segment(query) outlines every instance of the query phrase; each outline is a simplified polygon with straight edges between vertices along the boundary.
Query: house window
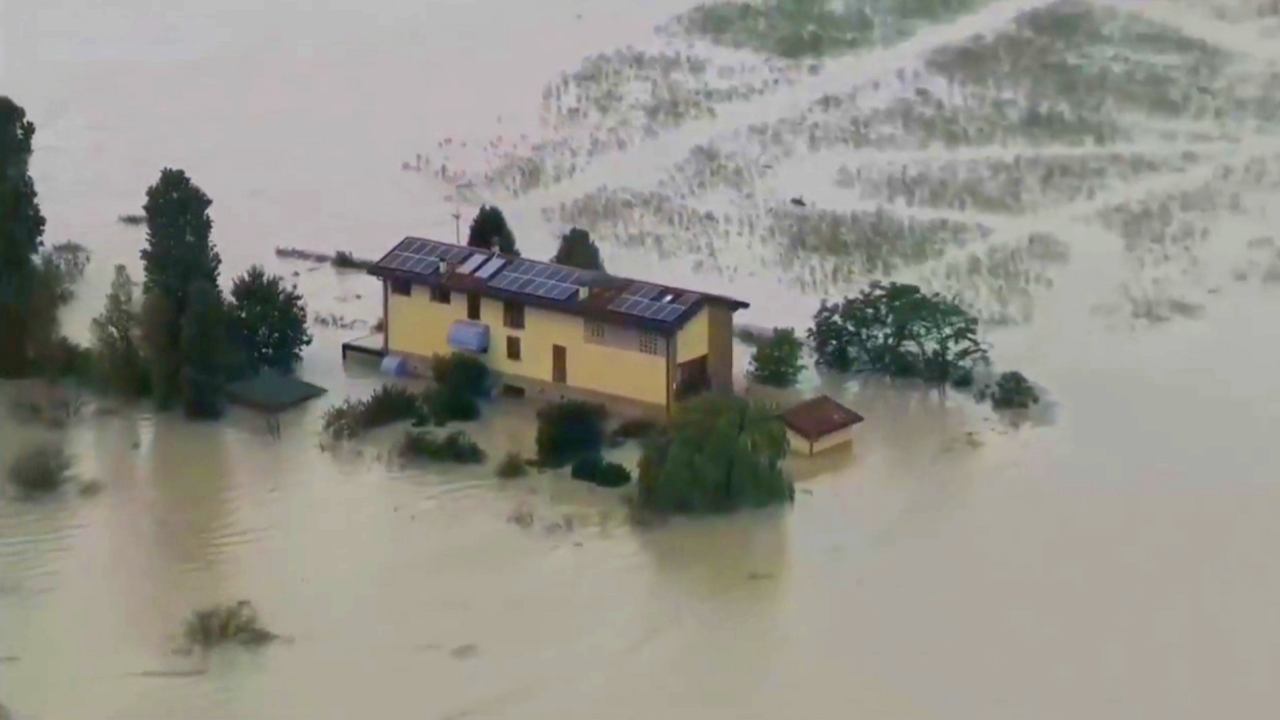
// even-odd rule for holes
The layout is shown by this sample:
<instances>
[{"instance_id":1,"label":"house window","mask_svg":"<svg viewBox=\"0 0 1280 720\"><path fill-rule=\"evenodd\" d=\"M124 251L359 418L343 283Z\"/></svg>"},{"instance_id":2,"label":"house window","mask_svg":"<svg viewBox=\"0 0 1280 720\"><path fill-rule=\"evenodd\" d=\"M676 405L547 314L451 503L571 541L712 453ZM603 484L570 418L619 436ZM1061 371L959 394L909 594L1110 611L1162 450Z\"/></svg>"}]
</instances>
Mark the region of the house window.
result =
<instances>
[{"instance_id":1,"label":"house window","mask_svg":"<svg viewBox=\"0 0 1280 720\"><path fill-rule=\"evenodd\" d=\"M509 328L518 329L523 329L525 326L525 309L523 304L508 301L504 301L504 325Z\"/></svg>"},{"instance_id":2,"label":"house window","mask_svg":"<svg viewBox=\"0 0 1280 720\"><path fill-rule=\"evenodd\" d=\"M470 321L479 321L481 318L481 297L477 294L471 293L467 295L467 316Z\"/></svg>"},{"instance_id":3,"label":"house window","mask_svg":"<svg viewBox=\"0 0 1280 720\"><path fill-rule=\"evenodd\" d=\"M517 361L521 360L521 340L519 336L509 335L507 337L507 358L510 360Z\"/></svg>"},{"instance_id":4,"label":"house window","mask_svg":"<svg viewBox=\"0 0 1280 720\"><path fill-rule=\"evenodd\" d=\"M647 354L658 355L662 355L662 345L660 336L656 333L648 332L642 332L639 337L639 347L640 351Z\"/></svg>"},{"instance_id":5,"label":"house window","mask_svg":"<svg viewBox=\"0 0 1280 720\"><path fill-rule=\"evenodd\" d=\"M447 304L451 304L451 296L450 292L447 288L434 286L430 288L430 300L435 303Z\"/></svg>"},{"instance_id":6,"label":"house window","mask_svg":"<svg viewBox=\"0 0 1280 720\"><path fill-rule=\"evenodd\" d=\"M588 342L603 343L605 339L606 332L604 323L593 321L585 321L586 327L586 338Z\"/></svg>"},{"instance_id":7,"label":"house window","mask_svg":"<svg viewBox=\"0 0 1280 720\"><path fill-rule=\"evenodd\" d=\"M390 290L392 294L406 296L411 296L411 284L409 280L394 279L390 281Z\"/></svg>"}]
</instances>

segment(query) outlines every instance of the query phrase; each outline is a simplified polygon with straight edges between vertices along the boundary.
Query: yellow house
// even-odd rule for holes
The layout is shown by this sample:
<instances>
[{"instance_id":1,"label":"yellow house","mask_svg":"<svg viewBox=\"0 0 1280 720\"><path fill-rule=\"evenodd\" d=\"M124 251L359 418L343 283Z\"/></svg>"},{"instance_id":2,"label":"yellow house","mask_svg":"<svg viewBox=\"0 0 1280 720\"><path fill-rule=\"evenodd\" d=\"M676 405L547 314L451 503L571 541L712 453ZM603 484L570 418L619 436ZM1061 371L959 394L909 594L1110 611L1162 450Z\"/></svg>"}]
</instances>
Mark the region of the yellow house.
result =
<instances>
[{"instance_id":1,"label":"yellow house","mask_svg":"<svg viewBox=\"0 0 1280 720\"><path fill-rule=\"evenodd\" d=\"M733 312L748 306L744 302L713 294L675 288L409 236L368 270L383 281L385 329L382 340L382 354L404 358L416 372L425 375L431 358L456 352L470 353L485 360L505 393L559 398L574 397L627 405L640 412L667 413L679 399L706 390L732 390L733 356Z\"/></svg>"},{"instance_id":2,"label":"yellow house","mask_svg":"<svg viewBox=\"0 0 1280 720\"><path fill-rule=\"evenodd\" d=\"M863 416L826 395L820 395L795 406L780 415L786 430L791 452L802 455L811 456L839 447L850 445L853 441L853 427L864 421Z\"/></svg>"}]
</instances>

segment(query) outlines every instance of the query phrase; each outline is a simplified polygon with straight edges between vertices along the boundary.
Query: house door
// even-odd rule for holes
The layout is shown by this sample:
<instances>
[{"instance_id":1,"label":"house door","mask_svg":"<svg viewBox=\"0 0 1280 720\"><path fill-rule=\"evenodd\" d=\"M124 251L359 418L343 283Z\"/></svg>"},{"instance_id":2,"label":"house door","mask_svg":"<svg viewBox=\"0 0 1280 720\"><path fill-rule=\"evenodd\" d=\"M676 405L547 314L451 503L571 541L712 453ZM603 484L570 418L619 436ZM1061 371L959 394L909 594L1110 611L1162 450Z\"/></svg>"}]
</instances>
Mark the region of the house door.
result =
<instances>
[{"instance_id":1,"label":"house door","mask_svg":"<svg viewBox=\"0 0 1280 720\"><path fill-rule=\"evenodd\" d=\"M567 352L565 347L560 345L553 345L553 367L552 378L553 382L563 384L567 382Z\"/></svg>"}]
</instances>

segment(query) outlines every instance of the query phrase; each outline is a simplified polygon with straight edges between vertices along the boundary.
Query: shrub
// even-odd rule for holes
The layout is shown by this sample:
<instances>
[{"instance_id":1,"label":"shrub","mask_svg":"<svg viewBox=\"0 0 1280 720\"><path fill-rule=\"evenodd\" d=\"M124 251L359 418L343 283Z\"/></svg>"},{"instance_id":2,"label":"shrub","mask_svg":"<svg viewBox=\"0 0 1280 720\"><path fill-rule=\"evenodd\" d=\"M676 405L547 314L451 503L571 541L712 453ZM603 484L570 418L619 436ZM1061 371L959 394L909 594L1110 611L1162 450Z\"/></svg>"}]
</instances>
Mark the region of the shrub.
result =
<instances>
[{"instance_id":1,"label":"shrub","mask_svg":"<svg viewBox=\"0 0 1280 720\"><path fill-rule=\"evenodd\" d=\"M347 400L326 410L321 422L324 432L334 439L351 439L368 430L403 420L415 419L422 411L419 398L404 387L393 385L383 385L372 393L370 397L362 400Z\"/></svg>"},{"instance_id":2,"label":"shrub","mask_svg":"<svg viewBox=\"0 0 1280 720\"><path fill-rule=\"evenodd\" d=\"M564 401L545 406L537 412L538 424L536 442L539 463L547 467L562 467L582 456L598 454L603 446L604 434L604 423L608 413L603 405L579 401Z\"/></svg>"},{"instance_id":3,"label":"shrub","mask_svg":"<svg viewBox=\"0 0 1280 720\"><path fill-rule=\"evenodd\" d=\"M594 482L598 476L605 463L602 456L598 454L592 455L585 455L574 461L571 467L571 477L575 479Z\"/></svg>"},{"instance_id":4,"label":"shrub","mask_svg":"<svg viewBox=\"0 0 1280 720\"><path fill-rule=\"evenodd\" d=\"M473 219L469 229L467 246L490 250L494 250L507 255L519 255L516 246L516 240L501 210L495 206L482 205Z\"/></svg>"},{"instance_id":5,"label":"shrub","mask_svg":"<svg viewBox=\"0 0 1280 720\"><path fill-rule=\"evenodd\" d=\"M1037 392L1026 377L1017 371L1003 372L997 379L994 391L991 397L992 405L997 409L1025 409L1039 402L1039 397Z\"/></svg>"},{"instance_id":6,"label":"shrub","mask_svg":"<svg viewBox=\"0 0 1280 720\"><path fill-rule=\"evenodd\" d=\"M452 353L454 354L434 358L432 364L432 376L439 388L457 391L474 398L488 397L490 390L490 371L488 365L478 358L464 353Z\"/></svg>"},{"instance_id":7,"label":"shrub","mask_svg":"<svg viewBox=\"0 0 1280 720\"><path fill-rule=\"evenodd\" d=\"M469 421L477 419L480 415L480 408L474 397L459 390L448 388L435 388L424 393L423 402L429 414L436 425L441 426L453 421Z\"/></svg>"},{"instance_id":8,"label":"shrub","mask_svg":"<svg viewBox=\"0 0 1280 720\"><path fill-rule=\"evenodd\" d=\"M189 647L194 648L208 649L224 644L233 643L245 646L258 646L274 641L279 637L261 626L256 610L250 602L242 600L233 604L212 607L195 611L187 619L184 628L183 637Z\"/></svg>"},{"instance_id":9,"label":"shrub","mask_svg":"<svg viewBox=\"0 0 1280 720\"><path fill-rule=\"evenodd\" d=\"M506 454L498 465L496 471L497 477L505 479L512 479L525 476L528 472L527 464L524 458L517 452L511 452Z\"/></svg>"},{"instance_id":10,"label":"shrub","mask_svg":"<svg viewBox=\"0 0 1280 720\"><path fill-rule=\"evenodd\" d=\"M595 480L595 484L602 487L611 488L623 487L631 482L632 477L630 472L627 468L620 464L612 462L607 462L600 468Z\"/></svg>"},{"instance_id":11,"label":"shrub","mask_svg":"<svg viewBox=\"0 0 1280 720\"><path fill-rule=\"evenodd\" d=\"M580 228L574 227L561 237L559 247L551 262L591 271L605 271L598 246L590 237L588 232Z\"/></svg>"},{"instance_id":12,"label":"shrub","mask_svg":"<svg viewBox=\"0 0 1280 720\"><path fill-rule=\"evenodd\" d=\"M753 380L762 384L777 387L791 387L795 385L803 368L801 360L803 345L792 328L775 328L769 338L757 345L751 359L750 375Z\"/></svg>"},{"instance_id":13,"label":"shrub","mask_svg":"<svg viewBox=\"0 0 1280 720\"><path fill-rule=\"evenodd\" d=\"M793 500L793 487L780 468L787 449L785 432L773 409L733 396L710 395L697 398L681 406L669 430L647 440L639 466L640 504L643 509L663 513L719 513L746 507L760 507Z\"/></svg>"},{"instance_id":14,"label":"shrub","mask_svg":"<svg viewBox=\"0 0 1280 720\"><path fill-rule=\"evenodd\" d=\"M966 389L971 388L974 384L974 373L972 369L967 367L963 367L954 371L951 378L951 385L958 389Z\"/></svg>"},{"instance_id":15,"label":"shrub","mask_svg":"<svg viewBox=\"0 0 1280 720\"><path fill-rule=\"evenodd\" d=\"M463 431L459 430L447 434L441 439L429 432L411 431L406 432L401 442L399 450L401 457L405 459L423 459L468 464L481 463L485 458L485 452Z\"/></svg>"},{"instance_id":16,"label":"shrub","mask_svg":"<svg viewBox=\"0 0 1280 720\"><path fill-rule=\"evenodd\" d=\"M33 494L45 494L57 491L69 481L68 473L71 463L64 450L60 446L48 445L34 448L20 454L9 468L9 478L12 484L24 493Z\"/></svg>"},{"instance_id":17,"label":"shrub","mask_svg":"<svg viewBox=\"0 0 1280 720\"><path fill-rule=\"evenodd\" d=\"M339 250L335 254L331 262L332 266L336 268L347 269L365 269L371 264L364 260L357 258L351 253L347 251Z\"/></svg>"}]
</instances>

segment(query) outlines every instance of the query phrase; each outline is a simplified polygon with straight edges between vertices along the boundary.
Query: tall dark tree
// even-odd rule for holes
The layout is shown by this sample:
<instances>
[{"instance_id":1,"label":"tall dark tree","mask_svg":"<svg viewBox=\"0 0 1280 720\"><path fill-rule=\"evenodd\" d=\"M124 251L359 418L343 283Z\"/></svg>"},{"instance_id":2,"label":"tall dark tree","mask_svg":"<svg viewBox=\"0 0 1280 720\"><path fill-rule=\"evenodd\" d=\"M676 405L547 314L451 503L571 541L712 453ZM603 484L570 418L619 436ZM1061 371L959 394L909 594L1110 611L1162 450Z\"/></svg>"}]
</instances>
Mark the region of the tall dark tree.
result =
<instances>
[{"instance_id":1,"label":"tall dark tree","mask_svg":"<svg viewBox=\"0 0 1280 720\"><path fill-rule=\"evenodd\" d=\"M28 172L35 126L27 117L24 109L5 96L0 96L0 376L17 376L27 372L30 351L28 336L31 324L27 310L37 287L36 255L41 250L45 219L40 209L34 183Z\"/></svg>"},{"instance_id":2,"label":"tall dark tree","mask_svg":"<svg viewBox=\"0 0 1280 720\"><path fill-rule=\"evenodd\" d=\"M194 418L217 418L223 412L223 391L227 361L227 324L224 302L216 286L206 281L197 281L187 292L187 306L181 320L180 350L183 363L180 375L183 406L187 415Z\"/></svg>"},{"instance_id":3,"label":"tall dark tree","mask_svg":"<svg viewBox=\"0 0 1280 720\"><path fill-rule=\"evenodd\" d=\"M147 229L147 243L141 254L144 265L144 292L147 297L158 295L163 297L167 305L167 326L162 331L149 333L149 354L154 357L182 357L182 321L186 318L191 288L203 283L217 288L221 260L211 240L212 221L208 212L212 201L182 170L165 168L156 183L148 189L144 207ZM181 365L162 360L154 369L154 393L162 405L176 395L180 380L178 373Z\"/></svg>"},{"instance_id":4,"label":"tall dark tree","mask_svg":"<svg viewBox=\"0 0 1280 720\"><path fill-rule=\"evenodd\" d=\"M599 248L586 230L574 227L561 237L559 247L556 254L551 261L555 263L587 270L605 271Z\"/></svg>"},{"instance_id":5,"label":"tall dark tree","mask_svg":"<svg viewBox=\"0 0 1280 720\"><path fill-rule=\"evenodd\" d=\"M501 210L497 206L482 205L470 225L468 236L468 246L496 251L509 255L519 255L514 235L509 227Z\"/></svg>"},{"instance_id":6,"label":"tall dark tree","mask_svg":"<svg viewBox=\"0 0 1280 720\"><path fill-rule=\"evenodd\" d=\"M284 279L276 274L268 275L261 266L256 265L235 279L232 288L232 321L233 335L253 368L266 368L289 373L301 358L302 349L313 341L307 327L307 311L301 294L293 287L286 285Z\"/></svg>"}]
</instances>

